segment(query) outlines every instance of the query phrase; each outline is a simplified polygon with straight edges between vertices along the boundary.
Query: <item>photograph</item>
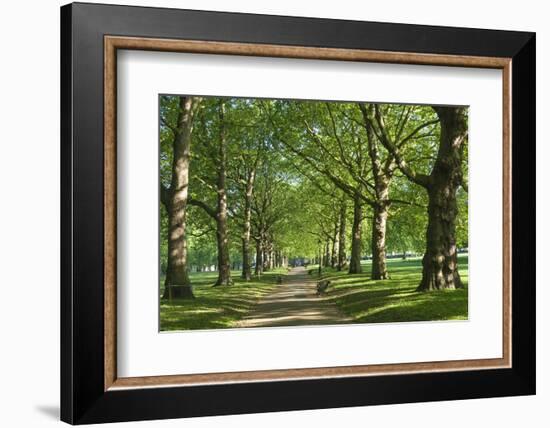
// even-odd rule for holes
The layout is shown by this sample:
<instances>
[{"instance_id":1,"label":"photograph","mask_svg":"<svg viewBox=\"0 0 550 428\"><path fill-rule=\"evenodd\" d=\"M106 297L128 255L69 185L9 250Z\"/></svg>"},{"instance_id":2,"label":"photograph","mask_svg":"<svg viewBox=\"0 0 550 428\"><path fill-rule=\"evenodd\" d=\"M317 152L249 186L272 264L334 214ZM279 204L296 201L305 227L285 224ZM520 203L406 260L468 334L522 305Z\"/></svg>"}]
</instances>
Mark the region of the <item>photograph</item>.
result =
<instances>
[{"instance_id":1,"label":"photograph","mask_svg":"<svg viewBox=\"0 0 550 428\"><path fill-rule=\"evenodd\" d=\"M16 197L5 197L12 206L35 205L30 209L4 210L23 219L22 227L6 222L15 239L10 251L23 262L6 271L27 272L28 249L50 248L55 236L36 247L38 234L57 231L59 292L49 292L41 275L30 312L41 315L58 306L58 315L28 324L15 298L5 299L15 311L7 317L24 323L20 329L7 328L15 339L18 360L57 343L51 358L18 370L8 363L14 387L21 389L21 370L33 379L53 378L32 387L35 412L15 405L12 419L34 427L57 407L60 420L72 424L154 421L183 418L242 425L241 414L252 426L309 425L331 426L369 418L387 424L387 410L408 426L438 413L442 421L451 413L457 424L471 426L479 412L498 416L493 422L507 427L521 424L521 415L542 413L539 378L548 374L537 368L538 289L536 264L543 260L544 239L537 238L537 165L537 128L537 47L544 38L534 32L541 25L522 7L510 6L500 14L475 2L445 14L439 8L400 1L403 7L374 4L367 7L338 5L314 12L294 1L291 6L183 5L70 3L49 16L41 5L31 17L39 16L40 38L20 31L23 42L12 43L18 78L5 79L17 102L10 104L13 154L5 157L15 170L7 180ZM31 156L21 156L28 145L21 137L30 124L40 132ZM24 74L51 59L56 66L42 68L57 85ZM47 227L44 208L57 199L58 228ZM51 49L27 49L48 38L42 20L56 29ZM42 274L50 264L48 249L35 259ZM60 150L49 146L48 128L59 136ZM29 286L14 276L7 292ZM36 340L22 340L20 333L40 330ZM28 116L30 99L42 114ZM37 158L22 174L21 161ZM39 107L57 100L60 108ZM26 189L39 189L31 199Z\"/></svg>"},{"instance_id":2,"label":"photograph","mask_svg":"<svg viewBox=\"0 0 550 428\"><path fill-rule=\"evenodd\" d=\"M170 331L353 324L452 321L468 320L468 106L405 104L371 102L223 97L181 94L160 94L158 98L159 126L159 331Z\"/></svg>"}]
</instances>

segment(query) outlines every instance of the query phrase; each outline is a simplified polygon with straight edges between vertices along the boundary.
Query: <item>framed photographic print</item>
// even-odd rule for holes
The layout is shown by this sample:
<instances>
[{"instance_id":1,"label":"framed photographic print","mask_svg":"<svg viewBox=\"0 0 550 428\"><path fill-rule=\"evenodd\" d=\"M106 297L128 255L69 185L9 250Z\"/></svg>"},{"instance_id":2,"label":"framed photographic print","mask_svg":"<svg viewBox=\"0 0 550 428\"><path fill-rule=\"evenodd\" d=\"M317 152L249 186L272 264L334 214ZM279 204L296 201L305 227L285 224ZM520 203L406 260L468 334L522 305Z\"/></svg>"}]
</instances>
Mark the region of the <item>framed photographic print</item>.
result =
<instances>
[{"instance_id":1,"label":"framed photographic print","mask_svg":"<svg viewBox=\"0 0 550 428\"><path fill-rule=\"evenodd\" d=\"M75 3L61 8L62 193L61 396L62 420L75 424L535 394L535 170L535 35L531 33Z\"/></svg>"}]
</instances>

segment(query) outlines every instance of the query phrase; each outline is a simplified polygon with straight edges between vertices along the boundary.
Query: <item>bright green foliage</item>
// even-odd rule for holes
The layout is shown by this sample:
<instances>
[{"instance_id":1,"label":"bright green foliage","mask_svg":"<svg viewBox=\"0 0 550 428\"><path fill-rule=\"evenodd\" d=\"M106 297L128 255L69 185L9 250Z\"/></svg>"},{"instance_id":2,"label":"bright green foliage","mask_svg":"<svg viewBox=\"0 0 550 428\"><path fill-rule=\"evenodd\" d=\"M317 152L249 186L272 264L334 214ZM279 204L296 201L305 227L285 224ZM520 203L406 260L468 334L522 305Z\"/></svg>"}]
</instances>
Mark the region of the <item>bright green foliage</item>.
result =
<instances>
[{"instance_id":1,"label":"bright green foliage","mask_svg":"<svg viewBox=\"0 0 550 428\"><path fill-rule=\"evenodd\" d=\"M329 250L333 259L341 211L346 224L344 253L349 261L351 251L354 195L360 195L362 213L360 254L365 268L362 274L347 277L345 268L340 272L325 270L325 274L338 279L329 297L358 322L375 322L443 319L463 319L467 313L467 289L438 293L414 293L422 274L421 257L426 249L426 240L428 196L425 188L406 177L377 133L384 129L408 165L418 173L429 175L435 163L440 141L440 127L436 113L431 106L382 104L376 109L381 115L384 123L368 128L367 111L374 112L357 103L205 97L198 108L193 125L189 171L189 200L186 210L187 267L197 299L161 302L161 330L231 327L264 295L272 288L277 270L268 267L266 273L247 282L239 278L243 262L243 247L247 200L251 204L249 259L254 263L257 247L270 252L287 261L295 259L317 260ZM370 262L364 263L372 254L371 234L376 235L375 207L380 207L380 193L376 190L372 148L377 150L380 164L387 167L387 215L385 247L387 256L407 254L407 260L389 258L387 268L391 280L370 281ZM216 212L219 192L218 174L220 161L226 155L224 192L227 196L227 221L229 258L235 285L229 287L210 288L217 276L218 250ZM178 96L161 96L159 100L160 116L160 135L159 166L161 183L166 187L170 185L173 159L172 147L179 107ZM468 248L467 143L462 154L464 183L457 190L456 244L458 248ZM160 276L166 272L168 224L166 208L160 203ZM467 258L460 257L458 263L463 283L467 283ZM247 185L252 173L254 178L252 195L247 195ZM225 155L219 154L222 138Z\"/></svg>"},{"instance_id":2,"label":"bright green foliage","mask_svg":"<svg viewBox=\"0 0 550 428\"><path fill-rule=\"evenodd\" d=\"M289 257L314 257L332 233L341 195L348 198L353 189L359 189L366 201L375 199L370 162L367 152L366 132L357 103L333 103L308 101L271 100L226 98L224 119L228 143L228 195L231 262L241 264L241 236L243 204L243 177L257 156L259 163L254 191L254 200L257 206L262 199L269 199L271 203L265 214L270 222L270 237L274 245ZM388 253L423 253L425 242L427 196L423 189L407 180L397 169L390 185L390 208L386 236ZM217 144L220 126L218 114L219 98L204 98L194 126L191 156L189 195L215 208L216 202L215 168L218 161ZM189 205L187 234L190 271L216 265L215 221L199 207ZM437 117L430 106L388 105L382 106L389 134L395 138L412 133L418 125ZM432 125L414 135L403 147L404 155L419 173L429 173L438 150L439 127ZM178 104L176 96L161 96L160 101L161 126L160 137L160 173L162 182L167 185L170 179L172 131L161 123L175 126ZM459 214L457 221L457 243L459 247L468 247L467 194L461 187L458 192ZM161 269L165 268L167 255L166 240L166 211L161 205L160 244ZM363 255L370 255L370 229L371 207L366 202L363 226ZM388 159L388 152L380 146L382 160ZM352 213L351 204L348 213L348 236ZM253 211L252 222L258 224ZM467 176L467 161L463 168ZM252 237L259 232L253 229Z\"/></svg>"}]
</instances>

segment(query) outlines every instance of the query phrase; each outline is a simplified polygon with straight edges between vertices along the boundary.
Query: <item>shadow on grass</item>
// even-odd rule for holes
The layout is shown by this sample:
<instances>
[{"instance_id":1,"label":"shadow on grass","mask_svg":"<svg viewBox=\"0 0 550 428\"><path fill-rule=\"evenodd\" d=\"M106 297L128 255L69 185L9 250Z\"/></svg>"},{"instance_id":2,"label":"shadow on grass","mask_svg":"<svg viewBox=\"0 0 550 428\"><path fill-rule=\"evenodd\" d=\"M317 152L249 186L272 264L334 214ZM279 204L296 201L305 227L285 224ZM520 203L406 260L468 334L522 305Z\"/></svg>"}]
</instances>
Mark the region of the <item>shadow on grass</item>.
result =
<instances>
[{"instance_id":1,"label":"shadow on grass","mask_svg":"<svg viewBox=\"0 0 550 428\"><path fill-rule=\"evenodd\" d=\"M217 277L217 272L190 275L194 289L195 299L191 300L177 299L171 301L161 300L160 311L160 331L167 331L197 329L210 329L229 328L249 312L259 299L273 289L276 284L277 276L286 275L286 270L281 269L266 273L259 278L254 278L250 281L245 281L240 278L240 272L232 272L234 284L230 286L211 287Z\"/></svg>"},{"instance_id":2,"label":"shadow on grass","mask_svg":"<svg viewBox=\"0 0 550 428\"><path fill-rule=\"evenodd\" d=\"M416 292L422 273L421 258L404 260L392 259L388 261L388 269L390 276L389 280L375 281L370 279L371 263L367 262L363 264L364 273L351 275L328 268L323 269L321 277L332 281L327 293L324 298L328 304L335 304L351 323L370 323L449 320L463 320L468 318L468 256L459 256L460 273L465 289L422 293ZM200 329L217 329L234 327L238 321L247 316L260 299L276 287L277 277L287 275L286 270L280 269L265 274L260 278L253 278L249 283L240 279L239 272L233 272L234 285L225 287L212 287L217 277L217 272L191 274L196 300L187 300L161 301L160 316L160 331ZM280 318L284 325L293 325L299 317L318 321L324 314L310 313L305 308L298 314L276 309L268 315L274 318ZM310 280L319 280L316 273L305 277ZM288 299L302 299L306 297L293 294Z\"/></svg>"},{"instance_id":3,"label":"shadow on grass","mask_svg":"<svg viewBox=\"0 0 550 428\"><path fill-rule=\"evenodd\" d=\"M328 270L324 271L324 277L333 281L328 299L334 303L357 323L399 322L414 321L453 320L463 320L468 318L468 256L460 256L459 260L460 272L465 288L457 290L449 290L423 293L415 292L420 281L422 272L420 259L402 260L389 260L387 265L391 278L387 280L375 281L370 279L370 262L363 265L364 272L360 274L348 275Z\"/></svg>"},{"instance_id":4,"label":"shadow on grass","mask_svg":"<svg viewBox=\"0 0 550 428\"><path fill-rule=\"evenodd\" d=\"M454 290L432 293L423 293L415 299L409 299L405 302L394 300L390 302L386 302L384 306L375 307L358 316L356 319L359 322L375 323L380 322L398 322L446 320L462 320L467 319L467 300L465 290Z\"/></svg>"}]
</instances>

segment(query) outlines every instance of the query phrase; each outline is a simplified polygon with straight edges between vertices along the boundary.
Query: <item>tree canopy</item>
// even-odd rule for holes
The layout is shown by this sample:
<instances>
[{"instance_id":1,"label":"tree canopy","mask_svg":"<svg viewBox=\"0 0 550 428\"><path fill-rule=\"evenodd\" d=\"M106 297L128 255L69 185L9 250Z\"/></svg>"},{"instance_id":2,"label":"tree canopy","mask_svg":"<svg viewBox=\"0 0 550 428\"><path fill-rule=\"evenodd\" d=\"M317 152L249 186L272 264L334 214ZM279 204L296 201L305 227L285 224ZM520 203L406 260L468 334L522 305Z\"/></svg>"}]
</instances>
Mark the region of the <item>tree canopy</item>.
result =
<instances>
[{"instance_id":1,"label":"tree canopy","mask_svg":"<svg viewBox=\"0 0 550 428\"><path fill-rule=\"evenodd\" d=\"M177 271L195 272L209 270L219 272L217 285L231 285L230 270L241 270L243 279L291 263L314 263L354 273L361 272L361 259L371 258L373 262L372 279L386 279L391 275L386 266L386 258L391 255L424 254L429 258L424 266L432 276L456 271L456 249L468 246L467 137L464 127L467 110L463 108L436 108L432 106L239 98L160 96L160 105L160 248L161 270L168 286L187 286L190 279ZM446 260L440 267L429 265L439 254ZM431 281L426 287L446 288L445 282ZM449 287L460 286L457 278ZM445 217L445 208L452 215L451 219Z\"/></svg>"}]
</instances>

